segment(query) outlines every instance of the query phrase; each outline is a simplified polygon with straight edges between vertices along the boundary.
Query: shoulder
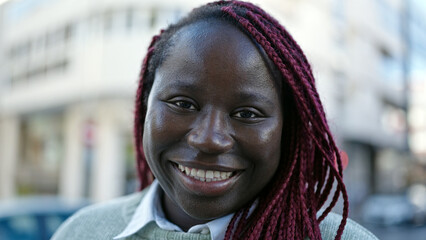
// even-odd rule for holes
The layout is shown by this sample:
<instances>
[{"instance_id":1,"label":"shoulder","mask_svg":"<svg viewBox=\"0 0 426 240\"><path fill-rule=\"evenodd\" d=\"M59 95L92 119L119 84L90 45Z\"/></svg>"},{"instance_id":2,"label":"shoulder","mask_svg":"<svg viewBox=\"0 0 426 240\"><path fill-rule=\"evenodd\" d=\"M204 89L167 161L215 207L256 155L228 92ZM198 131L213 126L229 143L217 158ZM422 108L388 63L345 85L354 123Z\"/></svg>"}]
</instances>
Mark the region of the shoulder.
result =
<instances>
[{"instance_id":1,"label":"shoulder","mask_svg":"<svg viewBox=\"0 0 426 240\"><path fill-rule=\"evenodd\" d=\"M67 239L111 239L123 230L131 219L134 212L146 192L146 190L139 192L102 203L92 205L80 210L63 223L52 238L52 240Z\"/></svg>"},{"instance_id":2,"label":"shoulder","mask_svg":"<svg viewBox=\"0 0 426 240\"><path fill-rule=\"evenodd\" d=\"M354 221L348 218L341 240L377 240L379 239L369 231ZM334 239L342 218L340 215L330 212L324 220L320 224L321 235L324 240L329 240Z\"/></svg>"}]
</instances>

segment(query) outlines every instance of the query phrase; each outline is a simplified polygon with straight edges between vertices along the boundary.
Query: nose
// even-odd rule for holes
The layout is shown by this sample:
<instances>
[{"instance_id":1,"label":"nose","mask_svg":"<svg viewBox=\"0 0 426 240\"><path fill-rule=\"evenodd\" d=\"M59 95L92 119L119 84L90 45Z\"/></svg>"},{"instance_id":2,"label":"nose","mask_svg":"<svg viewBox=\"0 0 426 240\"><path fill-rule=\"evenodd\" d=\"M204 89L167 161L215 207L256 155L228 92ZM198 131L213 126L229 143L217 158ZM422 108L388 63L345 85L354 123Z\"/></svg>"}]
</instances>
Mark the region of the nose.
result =
<instances>
[{"instance_id":1,"label":"nose","mask_svg":"<svg viewBox=\"0 0 426 240\"><path fill-rule=\"evenodd\" d=\"M212 154L218 154L227 152L231 150L234 144L234 140L229 129L229 124L227 120L228 115L219 111L208 111L204 114L200 113L200 115L195 124L194 128L191 129L187 138L187 141L189 145L205 153Z\"/></svg>"}]
</instances>

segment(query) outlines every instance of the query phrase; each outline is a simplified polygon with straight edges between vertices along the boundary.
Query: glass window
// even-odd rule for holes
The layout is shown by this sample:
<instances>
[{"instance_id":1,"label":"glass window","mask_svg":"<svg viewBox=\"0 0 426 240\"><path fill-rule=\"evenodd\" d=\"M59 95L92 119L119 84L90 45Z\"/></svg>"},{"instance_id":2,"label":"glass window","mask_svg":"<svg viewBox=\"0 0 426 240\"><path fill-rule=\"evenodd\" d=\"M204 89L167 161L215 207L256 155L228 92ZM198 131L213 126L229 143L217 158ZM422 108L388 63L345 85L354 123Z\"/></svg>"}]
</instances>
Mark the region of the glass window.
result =
<instances>
[{"instance_id":1,"label":"glass window","mask_svg":"<svg viewBox=\"0 0 426 240\"><path fill-rule=\"evenodd\" d=\"M158 9L154 8L152 8L150 12L150 18L149 23L151 24L149 24L151 28L154 28L156 26L158 19Z\"/></svg>"},{"instance_id":2,"label":"glass window","mask_svg":"<svg viewBox=\"0 0 426 240\"><path fill-rule=\"evenodd\" d=\"M383 77L387 84L391 85L395 88L400 89L403 87L403 61L393 56L390 52L385 49L382 49L381 52L381 73Z\"/></svg>"},{"instance_id":3,"label":"glass window","mask_svg":"<svg viewBox=\"0 0 426 240\"><path fill-rule=\"evenodd\" d=\"M376 0L376 3L380 19L382 24L386 29L387 30L395 34L399 34L400 22L400 16L396 9L395 9L385 0Z\"/></svg>"},{"instance_id":4,"label":"glass window","mask_svg":"<svg viewBox=\"0 0 426 240\"><path fill-rule=\"evenodd\" d=\"M113 20L114 15L113 17L113 12L111 11L106 11L104 15L104 28L105 32L110 32L112 30L113 26L113 21L114 19Z\"/></svg>"},{"instance_id":5,"label":"glass window","mask_svg":"<svg viewBox=\"0 0 426 240\"><path fill-rule=\"evenodd\" d=\"M56 194L58 188L59 170L60 164L63 158L63 116L62 112L38 114L28 116L22 120L21 131L20 157L19 158L17 176L18 194Z\"/></svg>"},{"instance_id":6,"label":"glass window","mask_svg":"<svg viewBox=\"0 0 426 240\"><path fill-rule=\"evenodd\" d=\"M132 29L134 22L134 10L132 8L128 8L126 11L126 28L128 29Z\"/></svg>"}]
</instances>

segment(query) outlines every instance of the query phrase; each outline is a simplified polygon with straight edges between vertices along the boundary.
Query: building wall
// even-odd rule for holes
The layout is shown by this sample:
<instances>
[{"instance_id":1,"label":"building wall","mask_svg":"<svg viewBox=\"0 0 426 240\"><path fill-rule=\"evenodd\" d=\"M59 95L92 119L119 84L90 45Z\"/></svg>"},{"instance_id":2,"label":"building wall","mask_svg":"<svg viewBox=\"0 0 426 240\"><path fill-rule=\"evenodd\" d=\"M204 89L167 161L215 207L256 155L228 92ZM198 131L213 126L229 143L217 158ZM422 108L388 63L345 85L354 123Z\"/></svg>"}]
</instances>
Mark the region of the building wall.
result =
<instances>
[{"instance_id":1,"label":"building wall","mask_svg":"<svg viewBox=\"0 0 426 240\"><path fill-rule=\"evenodd\" d=\"M409 140L411 148L421 163L426 164L426 95L424 94L426 91L426 84L424 80L426 78L424 77L425 73L422 74L423 79L415 79L411 85L412 91L411 89L412 94L410 100L411 110L408 119L410 122L410 130L411 134Z\"/></svg>"}]
</instances>

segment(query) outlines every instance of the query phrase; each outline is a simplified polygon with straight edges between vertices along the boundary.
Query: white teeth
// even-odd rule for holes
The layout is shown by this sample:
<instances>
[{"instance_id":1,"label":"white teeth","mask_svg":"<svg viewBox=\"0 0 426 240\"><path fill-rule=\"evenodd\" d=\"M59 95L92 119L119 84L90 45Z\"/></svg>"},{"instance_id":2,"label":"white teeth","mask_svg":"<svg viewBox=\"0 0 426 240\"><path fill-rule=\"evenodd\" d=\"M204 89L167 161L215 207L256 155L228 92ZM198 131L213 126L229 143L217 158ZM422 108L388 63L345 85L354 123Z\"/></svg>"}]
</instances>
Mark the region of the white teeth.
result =
<instances>
[{"instance_id":1,"label":"white teeth","mask_svg":"<svg viewBox=\"0 0 426 240\"><path fill-rule=\"evenodd\" d=\"M178 167L180 171L184 173L188 176L198 180L201 181L206 182L219 181L227 179L232 175L232 172L225 172L209 170L197 169L186 167L178 164Z\"/></svg>"},{"instance_id":2,"label":"white teeth","mask_svg":"<svg viewBox=\"0 0 426 240\"><path fill-rule=\"evenodd\" d=\"M198 169L197 174L197 176L201 178L205 177L205 171L201 169Z\"/></svg>"},{"instance_id":3,"label":"white teeth","mask_svg":"<svg viewBox=\"0 0 426 240\"><path fill-rule=\"evenodd\" d=\"M206 172L206 176L205 174L206 178L213 179L214 176L213 171L209 170L207 171Z\"/></svg>"}]
</instances>

